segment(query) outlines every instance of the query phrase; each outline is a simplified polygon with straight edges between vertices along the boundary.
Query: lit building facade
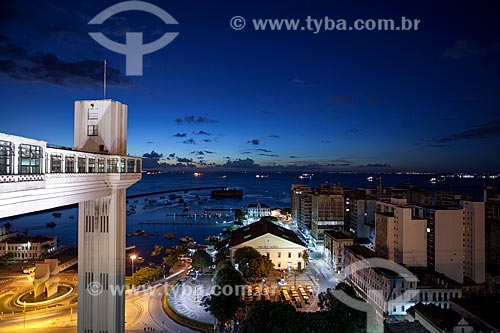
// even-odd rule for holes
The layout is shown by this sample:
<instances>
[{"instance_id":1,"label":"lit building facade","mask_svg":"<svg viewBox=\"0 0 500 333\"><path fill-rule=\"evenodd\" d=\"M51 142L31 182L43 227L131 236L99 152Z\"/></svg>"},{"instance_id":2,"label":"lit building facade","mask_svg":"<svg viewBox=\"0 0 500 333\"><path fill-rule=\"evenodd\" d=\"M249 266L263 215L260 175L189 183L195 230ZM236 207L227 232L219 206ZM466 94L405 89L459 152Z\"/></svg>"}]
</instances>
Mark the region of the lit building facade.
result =
<instances>
[{"instance_id":1,"label":"lit building facade","mask_svg":"<svg viewBox=\"0 0 500 333\"><path fill-rule=\"evenodd\" d=\"M249 204L247 207L247 217L255 219L259 219L266 216L271 216L271 211L270 207L263 203L258 203L256 204Z\"/></svg>"},{"instance_id":2,"label":"lit building facade","mask_svg":"<svg viewBox=\"0 0 500 333\"><path fill-rule=\"evenodd\" d=\"M415 217L413 211L413 205L409 204L405 198L393 198L388 201L377 201L377 211L375 219L375 249L385 258L410 267L427 267L427 219L420 217Z\"/></svg>"},{"instance_id":3,"label":"lit building facade","mask_svg":"<svg viewBox=\"0 0 500 333\"><path fill-rule=\"evenodd\" d=\"M406 315L406 310L415 304L417 297L417 278L411 274L405 277L394 271L385 268L375 267L369 263L367 265L365 259L376 258L380 257L379 254L363 246L355 245L345 247L346 282L356 289L357 293L367 302L373 305L376 313L380 319L386 318L388 316L399 316ZM356 268L360 261L362 264L358 270Z\"/></svg>"},{"instance_id":4,"label":"lit building facade","mask_svg":"<svg viewBox=\"0 0 500 333\"><path fill-rule=\"evenodd\" d=\"M16 235L5 239L0 243L0 257L11 253L11 259L16 260L35 260L43 258L47 254L52 253L57 250L57 237L31 236Z\"/></svg>"},{"instance_id":5,"label":"lit building facade","mask_svg":"<svg viewBox=\"0 0 500 333\"><path fill-rule=\"evenodd\" d=\"M345 247L354 245L354 238L340 231L326 230L324 233L324 248L323 252L324 258L331 267L335 272L339 273L343 271L345 267Z\"/></svg>"},{"instance_id":6,"label":"lit building facade","mask_svg":"<svg viewBox=\"0 0 500 333\"><path fill-rule=\"evenodd\" d=\"M462 201L460 207L444 207L440 206L422 207L415 207L415 212L419 217L426 218L428 222L427 231L427 259L429 267L448 276L459 283L463 283L465 277L476 283L480 284L485 282L485 217L484 202Z\"/></svg>"},{"instance_id":7,"label":"lit building facade","mask_svg":"<svg viewBox=\"0 0 500 333\"><path fill-rule=\"evenodd\" d=\"M247 247L251 247L257 250L261 255L266 256L273 262L274 268L283 270L287 269L300 270L305 269L305 263L302 256L306 247L294 232L290 230L277 225L271 222L263 221L259 221L233 231L231 235L230 244L229 242L231 261L236 251L240 248Z\"/></svg>"}]
</instances>

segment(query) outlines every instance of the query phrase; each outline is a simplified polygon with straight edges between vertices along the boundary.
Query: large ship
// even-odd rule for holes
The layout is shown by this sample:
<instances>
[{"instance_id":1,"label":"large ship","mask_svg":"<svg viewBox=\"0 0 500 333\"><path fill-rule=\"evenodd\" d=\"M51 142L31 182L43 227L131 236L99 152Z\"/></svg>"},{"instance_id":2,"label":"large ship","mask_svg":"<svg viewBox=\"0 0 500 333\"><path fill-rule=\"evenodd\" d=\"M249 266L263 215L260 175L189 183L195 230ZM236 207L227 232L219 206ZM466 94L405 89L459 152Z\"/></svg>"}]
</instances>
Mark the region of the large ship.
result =
<instances>
[{"instance_id":1,"label":"large ship","mask_svg":"<svg viewBox=\"0 0 500 333\"><path fill-rule=\"evenodd\" d=\"M243 196L243 190L241 189L230 189L226 187L226 188L219 190L212 190L211 193L211 197L216 199L221 198L242 198Z\"/></svg>"}]
</instances>

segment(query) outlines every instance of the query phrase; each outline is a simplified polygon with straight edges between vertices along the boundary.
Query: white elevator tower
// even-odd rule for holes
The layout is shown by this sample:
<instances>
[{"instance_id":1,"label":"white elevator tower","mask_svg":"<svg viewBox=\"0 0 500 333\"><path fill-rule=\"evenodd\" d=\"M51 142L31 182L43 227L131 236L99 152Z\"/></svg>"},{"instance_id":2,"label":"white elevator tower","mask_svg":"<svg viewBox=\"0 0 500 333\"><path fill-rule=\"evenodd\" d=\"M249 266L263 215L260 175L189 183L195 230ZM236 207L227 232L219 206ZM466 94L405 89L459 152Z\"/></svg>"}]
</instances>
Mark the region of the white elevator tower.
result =
<instances>
[{"instance_id":1,"label":"white elevator tower","mask_svg":"<svg viewBox=\"0 0 500 333\"><path fill-rule=\"evenodd\" d=\"M88 168L95 168L92 172L105 173L105 183L108 190L103 197L79 203L78 242L78 333L117 333L124 332L125 322L125 295L122 288L125 282L125 266L126 262L125 249L126 219L126 189L141 178L126 172L132 172L126 158L111 158L111 154L125 157L127 153L127 117L128 107L124 104L108 99L103 100L87 100L75 102L74 117L74 145L77 150L99 153L101 157L88 162ZM88 186L91 191L92 182ZM106 158L108 153L110 158Z\"/></svg>"}]
</instances>

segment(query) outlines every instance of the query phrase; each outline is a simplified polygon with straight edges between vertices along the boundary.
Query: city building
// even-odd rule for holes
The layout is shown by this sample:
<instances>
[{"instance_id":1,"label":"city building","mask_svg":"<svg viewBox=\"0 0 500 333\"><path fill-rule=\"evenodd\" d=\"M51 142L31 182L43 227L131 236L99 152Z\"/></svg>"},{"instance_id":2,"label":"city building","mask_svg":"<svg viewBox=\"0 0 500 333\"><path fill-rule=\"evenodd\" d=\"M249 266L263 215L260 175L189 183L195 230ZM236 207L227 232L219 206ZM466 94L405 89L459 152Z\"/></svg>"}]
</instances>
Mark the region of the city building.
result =
<instances>
[{"instance_id":1,"label":"city building","mask_svg":"<svg viewBox=\"0 0 500 333\"><path fill-rule=\"evenodd\" d=\"M463 293L462 289L462 285L444 275L444 274L436 272L426 268L410 268L408 269L418 278L417 287L418 292L416 301L425 304L433 304L445 309L450 309L452 299L457 299L462 298Z\"/></svg>"},{"instance_id":2,"label":"city building","mask_svg":"<svg viewBox=\"0 0 500 333\"><path fill-rule=\"evenodd\" d=\"M306 219L302 219L302 196L308 193L313 192L308 185L300 184L292 184L291 193L290 192L291 200L291 207L292 223L297 226L300 230L310 229L310 216L308 220L309 224L308 226ZM307 212L307 209L303 210Z\"/></svg>"},{"instance_id":3,"label":"city building","mask_svg":"<svg viewBox=\"0 0 500 333\"><path fill-rule=\"evenodd\" d=\"M451 309L459 314L469 322L476 326L476 332L500 332L500 318L499 314L500 304L500 295L497 293L482 295L480 294L472 295L466 298L457 299L453 299L451 303Z\"/></svg>"},{"instance_id":4,"label":"city building","mask_svg":"<svg viewBox=\"0 0 500 333\"><path fill-rule=\"evenodd\" d=\"M264 220L262 220L236 230L231 233L230 244L229 242L231 261L235 252L240 248L249 246L255 249L262 255L266 255L273 262L275 269L295 269L300 270L305 268L305 263L302 257L303 253L306 249L305 245L293 231Z\"/></svg>"},{"instance_id":5,"label":"city building","mask_svg":"<svg viewBox=\"0 0 500 333\"><path fill-rule=\"evenodd\" d=\"M375 225L376 199L372 196L367 194L367 190L352 190L346 198L346 218L349 231L356 235L357 238L368 238L372 244L375 244Z\"/></svg>"},{"instance_id":6,"label":"city building","mask_svg":"<svg viewBox=\"0 0 500 333\"><path fill-rule=\"evenodd\" d=\"M485 213L485 232L486 236L485 240L486 262L486 268L489 273L494 276L500 276L500 192L498 189L489 187L484 189Z\"/></svg>"},{"instance_id":7,"label":"city building","mask_svg":"<svg viewBox=\"0 0 500 333\"><path fill-rule=\"evenodd\" d=\"M52 253L57 250L57 237L31 236L15 235L0 241L0 256L8 255L10 252L11 259L16 260L35 260L43 258L46 255Z\"/></svg>"},{"instance_id":8,"label":"city building","mask_svg":"<svg viewBox=\"0 0 500 333\"><path fill-rule=\"evenodd\" d=\"M247 217L250 218L255 219L259 219L262 217L267 216L271 216L271 211L270 207L263 203L258 203L256 204L249 204L247 207Z\"/></svg>"},{"instance_id":9,"label":"city building","mask_svg":"<svg viewBox=\"0 0 500 333\"><path fill-rule=\"evenodd\" d=\"M472 324L467 321L461 315L454 311L449 309L443 309L433 304L427 304L419 303L407 310L407 319L411 322L418 322L429 331L433 333L446 333L450 332L467 333L477 332Z\"/></svg>"},{"instance_id":10,"label":"city building","mask_svg":"<svg viewBox=\"0 0 500 333\"><path fill-rule=\"evenodd\" d=\"M427 219L427 259L428 267L447 276L460 283L464 283L464 277L476 283L480 284L485 282L485 232L484 228L485 220L484 202L461 201L461 207L447 207L437 206L423 207L415 206L414 211L418 217Z\"/></svg>"},{"instance_id":11,"label":"city building","mask_svg":"<svg viewBox=\"0 0 500 333\"><path fill-rule=\"evenodd\" d=\"M345 211L344 194L344 190L341 185L331 184L321 184L313 190L307 186L293 184L291 193L292 201L292 220L297 221L298 228L305 240L312 246L322 248L323 244L323 235L325 230L334 230L332 229L342 230L344 225Z\"/></svg>"},{"instance_id":12,"label":"city building","mask_svg":"<svg viewBox=\"0 0 500 333\"><path fill-rule=\"evenodd\" d=\"M365 260L376 259L380 258L379 254L363 246L357 245L345 246L345 270L346 282L356 289L357 293L367 302L373 305L378 317L382 319L391 316L401 316L406 315L406 310L415 304L417 296L417 278L410 273L405 271L405 275L399 273L405 268L396 264L392 265L393 270L386 267L378 267ZM390 262L386 260L384 263L390 266Z\"/></svg>"},{"instance_id":13,"label":"city building","mask_svg":"<svg viewBox=\"0 0 500 333\"><path fill-rule=\"evenodd\" d=\"M397 198L391 197L389 201L377 200L377 211L375 215L375 249L385 258L410 267L427 267L427 219L420 217L415 217L413 213L413 205L407 202L407 198Z\"/></svg>"},{"instance_id":14,"label":"city building","mask_svg":"<svg viewBox=\"0 0 500 333\"><path fill-rule=\"evenodd\" d=\"M354 237L351 236L339 231L327 230L324 233L324 249L323 251L324 259L331 267L335 272L339 273L344 271L345 265L345 247L350 246L354 244Z\"/></svg>"}]
</instances>

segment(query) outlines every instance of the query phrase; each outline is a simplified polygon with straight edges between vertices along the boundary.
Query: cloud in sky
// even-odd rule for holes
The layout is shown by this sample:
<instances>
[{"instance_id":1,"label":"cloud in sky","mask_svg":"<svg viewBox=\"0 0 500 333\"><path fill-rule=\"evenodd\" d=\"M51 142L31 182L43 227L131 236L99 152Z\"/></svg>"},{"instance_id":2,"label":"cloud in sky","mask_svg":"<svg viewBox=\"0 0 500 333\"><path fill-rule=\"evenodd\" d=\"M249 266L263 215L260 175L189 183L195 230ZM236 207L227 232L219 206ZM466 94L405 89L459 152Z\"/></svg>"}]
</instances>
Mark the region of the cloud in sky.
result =
<instances>
[{"instance_id":1,"label":"cloud in sky","mask_svg":"<svg viewBox=\"0 0 500 333\"><path fill-rule=\"evenodd\" d=\"M205 131L201 130L196 132L194 131L192 132L193 134L198 135L207 135L207 136L211 135L211 134Z\"/></svg>"},{"instance_id":2,"label":"cloud in sky","mask_svg":"<svg viewBox=\"0 0 500 333\"><path fill-rule=\"evenodd\" d=\"M186 144L196 144L196 141L194 139L190 138L191 139L184 140L183 143Z\"/></svg>"},{"instance_id":3,"label":"cloud in sky","mask_svg":"<svg viewBox=\"0 0 500 333\"><path fill-rule=\"evenodd\" d=\"M254 160L249 158L245 159L238 159L231 161L233 160L229 160L222 166L229 168L236 168L240 169L249 168L247 169L254 168L260 168L260 165L256 164Z\"/></svg>"},{"instance_id":4,"label":"cloud in sky","mask_svg":"<svg viewBox=\"0 0 500 333\"><path fill-rule=\"evenodd\" d=\"M73 61L66 61L53 54L40 52L29 54L25 48L17 44L3 35L0 39L0 53L3 57L0 60L0 73L16 80L32 82L43 82L65 87L76 86L80 87L84 86L94 88L102 87L103 69L103 62L99 60L85 59ZM125 88L132 88L136 86L135 83L113 66L107 65L107 85Z\"/></svg>"},{"instance_id":5,"label":"cloud in sky","mask_svg":"<svg viewBox=\"0 0 500 333\"><path fill-rule=\"evenodd\" d=\"M446 49L443 55L444 58L459 59L470 58L476 56L486 54L497 53L500 49L500 43L492 45L482 46L473 46L469 39L461 39L456 41L454 45Z\"/></svg>"},{"instance_id":6,"label":"cloud in sky","mask_svg":"<svg viewBox=\"0 0 500 333\"><path fill-rule=\"evenodd\" d=\"M271 138L280 138L280 136L275 134L272 134L268 136Z\"/></svg>"},{"instance_id":7,"label":"cloud in sky","mask_svg":"<svg viewBox=\"0 0 500 333\"><path fill-rule=\"evenodd\" d=\"M390 165L386 163L383 164L379 163L371 163L369 164L363 165L359 165L359 167L376 168L385 168L390 167Z\"/></svg>"},{"instance_id":8,"label":"cloud in sky","mask_svg":"<svg viewBox=\"0 0 500 333\"><path fill-rule=\"evenodd\" d=\"M431 140L431 144L440 144L454 142L456 141L481 139L491 137L500 137L500 120L496 120L489 123L484 123L480 125L464 131L454 134L450 136L439 138Z\"/></svg>"},{"instance_id":9,"label":"cloud in sky","mask_svg":"<svg viewBox=\"0 0 500 333\"><path fill-rule=\"evenodd\" d=\"M258 148L254 150L257 151L265 153L268 153L273 152L271 150L262 148Z\"/></svg>"},{"instance_id":10,"label":"cloud in sky","mask_svg":"<svg viewBox=\"0 0 500 333\"><path fill-rule=\"evenodd\" d=\"M176 119L176 123L180 124L185 123L196 123L194 124L203 123L215 123L218 121L201 116L188 115L183 118L178 118Z\"/></svg>"},{"instance_id":11,"label":"cloud in sky","mask_svg":"<svg viewBox=\"0 0 500 333\"><path fill-rule=\"evenodd\" d=\"M258 139L253 139L246 142L253 145L258 145L260 144L260 140Z\"/></svg>"},{"instance_id":12,"label":"cloud in sky","mask_svg":"<svg viewBox=\"0 0 500 333\"><path fill-rule=\"evenodd\" d=\"M350 132L354 134L354 133L358 133L362 131L360 128L354 128L350 129Z\"/></svg>"},{"instance_id":13,"label":"cloud in sky","mask_svg":"<svg viewBox=\"0 0 500 333\"><path fill-rule=\"evenodd\" d=\"M295 85L296 85L303 88L307 88L315 86L315 84L306 80L301 79L297 78L292 79L292 81Z\"/></svg>"},{"instance_id":14,"label":"cloud in sky","mask_svg":"<svg viewBox=\"0 0 500 333\"><path fill-rule=\"evenodd\" d=\"M153 149L153 151L150 152L152 153L147 153L143 154L143 156L141 157L146 158L155 159L159 159L164 156L162 155L164 154L156 153Z\"/></svg>"},{"instance_id":15,"label":"cloud in sky","mask_svg":"<svg viewBox=\"0 0 500 333\"><path fill-rule=\"evenodd\" d=\"M172 136L176 137L180 137L179 138L185 137L188 135L185 133L177 133Z\"/></svg>"},{"instance_id":16,"label":"cloud in sky","mask_svg":"<svg viewBox=\"0 0 500 333\"><path fill-rule=\"evenodd\" d=\"M203 139L202 141L206 143L212 142L214 140L210 139Z\"/></svg>"}]
</instances>

